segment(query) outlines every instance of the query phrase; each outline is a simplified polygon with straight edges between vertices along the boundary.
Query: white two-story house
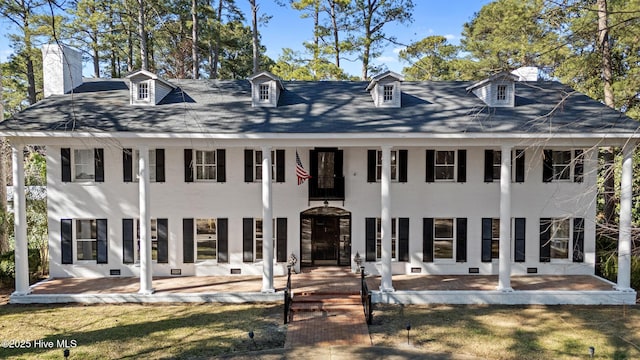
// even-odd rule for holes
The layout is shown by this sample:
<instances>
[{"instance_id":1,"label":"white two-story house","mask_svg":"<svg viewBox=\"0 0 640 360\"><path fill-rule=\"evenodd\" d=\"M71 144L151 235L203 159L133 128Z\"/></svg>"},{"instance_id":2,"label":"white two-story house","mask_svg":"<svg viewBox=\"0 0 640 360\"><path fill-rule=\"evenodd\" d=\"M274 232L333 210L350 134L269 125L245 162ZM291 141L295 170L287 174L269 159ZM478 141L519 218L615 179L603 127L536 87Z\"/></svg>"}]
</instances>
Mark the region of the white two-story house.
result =
<instances>
[{"instance_id":1,"label":"white two-story house","mask_svg":"<svg viewBox=\"0 0 640 360\"><path fill-rule=\"evenodd\" d=\"M273 277L285 273L288 259L292 253L300 266L355 266L354 257L359 254L368 273L381 275L381 291L393 292L393 274L499 274L498 290L511 291L510 276L531 274L568 275L594 274L598 147L620 146L623 150L619 291L629 293L629 265L631 214L631 155L639 135L637 122L557 82L528 81L504 72L480 82L409 82L389 71L366 82L324 81L320 82L282 81L266 71L241 81L167 80L147 71L137 71L122 79L82 79L73 50L47 47L45 54L45 85L66 85L46 88L47 98L0 124L0 134L9 138L13 148L16 209L17 293L29 292L25 278L26 230L22 179L22 146L29 144L46 145L50 268L51 277L141 277L141 293L152 292L151 277L256 274L263 276L263 292L273 291ZM301 166L311 178L299 177L296 168Z\"/></svg>"}]
</instances>

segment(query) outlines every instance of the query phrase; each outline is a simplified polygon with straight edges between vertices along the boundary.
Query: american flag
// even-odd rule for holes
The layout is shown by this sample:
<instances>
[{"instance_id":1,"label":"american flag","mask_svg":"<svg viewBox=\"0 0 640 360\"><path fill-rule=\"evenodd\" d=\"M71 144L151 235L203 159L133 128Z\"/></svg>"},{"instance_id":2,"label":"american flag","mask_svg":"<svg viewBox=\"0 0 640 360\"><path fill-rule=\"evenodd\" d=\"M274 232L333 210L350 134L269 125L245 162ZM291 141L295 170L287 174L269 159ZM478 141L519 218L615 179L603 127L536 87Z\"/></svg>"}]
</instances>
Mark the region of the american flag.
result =
<instances>
[{"instance_id":1,"label":"american flag","mask_svg":"<svg viewBox=\"0 0 640 360\"><path fill-rule=\"evenodd\" d=\"M307 179L311 178L311 177L308 172L304 169L298 153L296 149L296 173L298 181L298 185L301 185Z\"/></svg>"}]
</instances>

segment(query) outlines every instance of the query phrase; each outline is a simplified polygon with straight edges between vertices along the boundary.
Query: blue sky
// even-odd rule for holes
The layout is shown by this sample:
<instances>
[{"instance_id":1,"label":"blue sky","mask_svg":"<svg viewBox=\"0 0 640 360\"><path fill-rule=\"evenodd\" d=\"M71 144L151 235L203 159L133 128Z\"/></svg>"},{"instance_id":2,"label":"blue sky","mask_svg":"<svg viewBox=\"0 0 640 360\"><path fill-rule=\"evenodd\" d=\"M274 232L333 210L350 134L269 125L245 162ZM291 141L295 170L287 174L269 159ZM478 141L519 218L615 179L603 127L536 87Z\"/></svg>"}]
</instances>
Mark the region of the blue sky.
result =
<instances>
[{"instance_id":1,"label":"blue sky","mask_svg":"<svg viewBox=\"0 0 640 360\"><path fill-rule=\"evenodd\" d=\"M447 37L451 43L458 44L463 24L471 20L474 14L480 10L482 6L490 2L489 0L454 0L450 1L434 0L414 0L415 7L413 23L403 25L390 24L385 27L385 33L395 35L399 43L408 44L431 35L442 35ZM297 50L303 50L302 43L311 40L312 34L312 19L300 19L301 13L290 8L277 5L273 0L258 0L260 13L273 16L267 25L262 25L260 29L263 43L267 48L267 55L275 60L281 53L281 49L287 47ZM373 61L375 65L385 64L390 70L401 72L402 68L407 65L399 62L397 54L402 47L398 45L388 45L382 55ZM5 61L12 51L8 44L7 33L12 24L6 19L0 17L0 61ZM359 75L361 66L360 61L348 62L344 60L341 64L347 73L354 75ZM248 17L249 9L248 0L235 0ZM85 76L90 76L91 70L86 63L85 68Z\"/></svg>"}]
</instances>

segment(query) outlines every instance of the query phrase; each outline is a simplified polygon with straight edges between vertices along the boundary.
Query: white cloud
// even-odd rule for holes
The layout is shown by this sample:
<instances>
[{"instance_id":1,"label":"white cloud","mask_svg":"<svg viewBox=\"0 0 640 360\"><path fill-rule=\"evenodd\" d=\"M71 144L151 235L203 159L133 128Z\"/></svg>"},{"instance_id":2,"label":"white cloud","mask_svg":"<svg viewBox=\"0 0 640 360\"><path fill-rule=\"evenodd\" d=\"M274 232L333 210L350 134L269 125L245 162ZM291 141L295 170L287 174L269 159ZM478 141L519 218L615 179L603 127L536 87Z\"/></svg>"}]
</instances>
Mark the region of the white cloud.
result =
<instances>
[{"instance_id":1,"label":"white cloud","mask_svg":"<svg viewBox=\"0 0 640 360\"><path fill-rule=\"evenodd\" d=\"M401 46L403 47L397 47L392 50L394 54L398 55L401 51L406 49L406 46Z\"/></svg>"}]
</instances>

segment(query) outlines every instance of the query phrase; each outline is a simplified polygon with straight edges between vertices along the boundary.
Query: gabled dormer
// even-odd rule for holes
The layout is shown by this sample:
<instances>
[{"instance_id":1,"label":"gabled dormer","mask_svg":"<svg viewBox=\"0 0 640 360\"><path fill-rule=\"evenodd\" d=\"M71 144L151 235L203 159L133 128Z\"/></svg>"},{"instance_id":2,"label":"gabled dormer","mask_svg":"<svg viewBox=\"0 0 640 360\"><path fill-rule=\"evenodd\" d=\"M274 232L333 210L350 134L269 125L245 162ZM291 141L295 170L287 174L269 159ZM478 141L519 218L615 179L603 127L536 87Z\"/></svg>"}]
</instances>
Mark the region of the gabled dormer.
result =
<instances>
[{"instance_id":1,"label":"gabled dormer","mask_svg":"<svg viewBox=\"0 0 640 360\"><path fill-rule=\"evenodd\" d=\"M402 75L396 73L391 71L387 71L373 77L366 90L369 91L374 101L375 107L382 107L401 108L401 82L405 80Z\"/></svg>"},{"instance_id":2,"label":"gabled dormer","mask_svg":"<svg viewBox=\"0 0 640 360\"><path fill-rule=\"evenodd\" d=\"M169 82L164 80L155 74L145 70L139 70L130 74L125 78L129 80L130 100L131 105L153 106L158 104L168 94L176 87Z\"/></svg>"},{"instance_id":3,"label":"gabled dormer","mask_svg":"<svg viewBox=\"0 0 640 360\"><path fill-rule=\"evenodd\" d=\"M264 71L259 73L255 74L248 78L251 84L252 90L252 107L277 107L279 97L281 92L285 90L281 80L276 76L268 71Z\"/></svg>"},{"instance_id":4,"label":"gabled dormer","mask_svg":"<svg viewBox=\"0 0 640 360\"><path fill-rule=\"evenodd\" d=\"M476 96L484 101L489 107L514 107L515 103L515 83L519 77L508 72L501 72L475 84L466 88L467 91L473 92Z\"/></svg>"}]
</instances>

